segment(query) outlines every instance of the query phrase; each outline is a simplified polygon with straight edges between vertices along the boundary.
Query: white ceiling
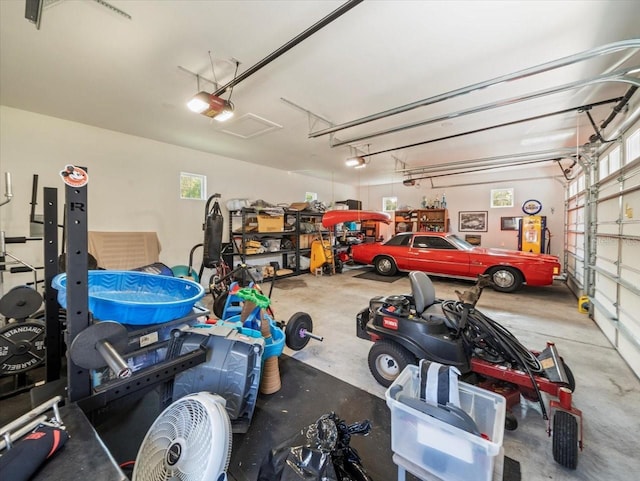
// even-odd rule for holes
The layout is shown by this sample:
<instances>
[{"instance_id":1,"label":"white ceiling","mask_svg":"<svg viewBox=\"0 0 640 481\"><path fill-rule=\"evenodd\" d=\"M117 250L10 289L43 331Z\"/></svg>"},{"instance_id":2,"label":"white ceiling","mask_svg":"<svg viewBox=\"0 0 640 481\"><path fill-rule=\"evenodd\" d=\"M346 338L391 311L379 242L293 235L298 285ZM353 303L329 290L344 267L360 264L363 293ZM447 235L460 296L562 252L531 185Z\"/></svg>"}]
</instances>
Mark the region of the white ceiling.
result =
<instances>
[{"instance_id":1,"label":"white ceiling","mask_svg":"<svg viewBox=\"0 0 640 481\"><path fill-rule=\"evenodd\" d=\"M209 51L214 61L216 79L224 86L233 76L233 59L238 59L241 74L346 2L329 0L237 1L108 0L112 5L130 15L130 20L94 0L46 0L39 30L24 18L25 0L0 0L0 104L117 131L348 184L398 182L404 175L394 172L400 167L412 168L566 147L574 149L594 133L586 114L572 112L370 156L366 169L355 170L344 167L344 160L355 150L347 145L332 148L330 135L309 139L310 133L621 40L640 38L640 2L636 1L364 1L238 84L231 95L237 114L224 125L186 110L185 102L198 91L195 73L214 80ZM571 108L624 95L630 84L608 82L461 117L450 113L590 78L621 67L640 65L640 52L626 49L521 80L501 84L335 133L334 142L421 120L448 117L428 125L352 143L360 153L374 153ZM591 110L596 125L609 116L615 103ZM563 139L538 142L553 131L567 134ZM213 92L216 88L202 79L199 87ZM632 105L638 105L639 92L632 99ZM255 129L267 130L251 138Z\"/></svg>"}]
</instances>

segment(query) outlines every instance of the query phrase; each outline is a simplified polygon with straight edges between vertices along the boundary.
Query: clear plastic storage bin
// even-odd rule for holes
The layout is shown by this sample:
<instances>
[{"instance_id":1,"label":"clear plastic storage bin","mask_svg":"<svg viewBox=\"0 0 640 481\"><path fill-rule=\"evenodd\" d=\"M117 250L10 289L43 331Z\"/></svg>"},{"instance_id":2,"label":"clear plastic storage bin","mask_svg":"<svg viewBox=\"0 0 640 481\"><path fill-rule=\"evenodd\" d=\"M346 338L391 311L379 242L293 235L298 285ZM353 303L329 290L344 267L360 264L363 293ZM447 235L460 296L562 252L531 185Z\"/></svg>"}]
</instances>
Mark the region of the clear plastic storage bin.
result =
<instances>
[{"instance_id":1,"label":"clear plastic storage bin","mask_svg":"<svg viewBox=\"0 0 640 481\"><path fill-rule=\"evenodd\" d=\"M413 464L445 481L491 481L493 477L494 465L502 447L506 407L506 399L500 395L463 382L459 382L459 388L461 407L476 423L483 437L472 434L414 409L392 397L391 393L400 387L405 396L419 398L419 368L409 364L385 393L387 404L391 411L391 446L394 453Z\"/></svg>"}]
</instances>

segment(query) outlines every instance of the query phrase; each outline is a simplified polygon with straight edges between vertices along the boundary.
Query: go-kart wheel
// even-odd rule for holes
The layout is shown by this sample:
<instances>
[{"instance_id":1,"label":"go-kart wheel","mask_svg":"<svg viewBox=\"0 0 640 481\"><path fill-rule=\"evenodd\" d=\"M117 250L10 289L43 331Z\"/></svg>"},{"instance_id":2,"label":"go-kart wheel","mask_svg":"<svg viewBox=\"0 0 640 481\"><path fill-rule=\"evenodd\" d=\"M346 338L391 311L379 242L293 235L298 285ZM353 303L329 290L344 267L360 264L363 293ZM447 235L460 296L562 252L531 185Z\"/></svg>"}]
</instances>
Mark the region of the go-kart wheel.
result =
<instances>
[{"instance_id":1,"label":"go-kart wheel","mask_svg":"<svg viewBox=\"0 0 640 481\"><path fill-rule=\"evenodd\" d=\"M416 360L414 355L402 346L392 341L382 340L374 343L369 352L368 359L369 368L372 374L378 383L385 387L389 387L393 382L405 368L408 364L414 364Z\"/></svg>"},{"instance_id":2,"label":"go-kart wheel","mask_svg":"<svg viewBox=\"0 0 640 481\"><path fill-rule=\"evenodd\" d=\"M512 412L507 411L505 417L505 430L512 431L516 430L518 426L518 422L517 419Z\"/></svg>"},{"instance_id":3,"label":"go-kart wheel","mask_svg":"<svg viewBox=\"0 0 640 481\"><path fill-rule=\"evenodd\" d=\"M285 343L291 350L298 351L304 348L308 343L310 339L305 333L313 331L313 324L310 315L304 312L296 312L287 323L285 329Z\"/></svg>"},{"instance_id":4,"label":"go-kart wheel","mask_svg":"<svg viewBox=\"0 0 640 481\"><path fill-rule=\"evenodd\" d=\"M568 412L559 410L555 412L553 419L552 444L552 448L554 460L564 467L575 470L577 466L579 442L578 437L578 424L576 418Z\"/></svg>"},{"instance_id":5,"label":"go-kart wheel","mask_svg":"<svg viewBox=\"0 0 640 481\"><path fill-rule=\"evenodd\" d=\"M226 301L228 297L228 291L226 291L215 297L213 304L213 311L215 315L218 319L223 319L223 317Z\"/></svg>"},{"instance_id":6,"label":"go-kart wheel","mask_svg":"<svg viewBox=\"0 0 640 481\"><path fill-rule=\"evenodd\" d=\"M390 276L394 275L397 271L397 267L393 259L387 256L378 256L374 261L374 266L377 273L384 276Z\"/></svg>"},{"instance_id":7,"label":"go-kart wheel","mask_svg":"<svg viewBox=\"0 0 640 481\"><path fill-rule=\"evenodd\" d=\"M492 269L490 272L493 289L500 292L511 293L521 288L523 284L523 278L521 273L517 269L507 266L500 266Z\"/></svg>"}]
</instances>

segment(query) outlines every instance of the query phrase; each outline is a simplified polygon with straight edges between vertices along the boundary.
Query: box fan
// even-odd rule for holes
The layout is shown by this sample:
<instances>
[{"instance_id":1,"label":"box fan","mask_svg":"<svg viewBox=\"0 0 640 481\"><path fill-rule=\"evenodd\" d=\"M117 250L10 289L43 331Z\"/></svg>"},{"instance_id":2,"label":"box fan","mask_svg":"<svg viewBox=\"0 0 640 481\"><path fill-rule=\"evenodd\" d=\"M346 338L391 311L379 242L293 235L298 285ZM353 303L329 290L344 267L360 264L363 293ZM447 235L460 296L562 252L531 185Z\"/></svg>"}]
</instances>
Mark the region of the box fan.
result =
<instances>
[{"instance_id":1,"label":"box fan","mask_svg":"<svg viewBox=\"0 0 640 481\"><path fill-rule=\"evenodd\" d=\"M230 420L225 408L226 401L221 396L203 392L186 396L174 402L161 413L149 429L138 452L132 477L132 481L176 481L180 480L197 481L225 481L231 454L232 433Z\"/></svg>"}]
</instances>

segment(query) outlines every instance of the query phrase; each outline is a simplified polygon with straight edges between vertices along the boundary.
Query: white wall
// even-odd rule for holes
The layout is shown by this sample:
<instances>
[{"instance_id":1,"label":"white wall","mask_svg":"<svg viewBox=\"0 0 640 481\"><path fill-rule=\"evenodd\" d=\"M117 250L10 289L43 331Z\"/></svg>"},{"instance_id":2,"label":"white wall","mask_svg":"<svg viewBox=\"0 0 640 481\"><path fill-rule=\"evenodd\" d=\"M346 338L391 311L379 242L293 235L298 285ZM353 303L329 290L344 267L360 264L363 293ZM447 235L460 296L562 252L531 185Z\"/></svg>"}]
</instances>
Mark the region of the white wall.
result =
<instances>
[{"instance_id":1,"label":"white wall","mask_svg":"<svg viewBox=\"0 0 640 481\"><path fill-rule=\"evenodd\" d=\"M431 188L429 181L422 181L420 187L406 187L399 182L382 186L347 186L159 142L2 106L0 110L0 202L4 201L4 172L12 172L14 199L0 208L0 229L8 236L28 236L32 178L34 173L39 175L39 184L37 213L42 213L42 187L57 187L61 221L65 187L58 173L69 163L88 167L89 173L89 230L157 231L162 245L160 260L168 265L187 264L190 249L203 239L202 225L205 201L179 200L179 173L183 171L207 175L208 194L220 193L226 223L229 219L224 204L231 198L263 199L273 203L289 203L303 200L306 191L318 192L318 199L328 203L336 200L361 199L365 209L380 210L383 196L397 196L401 207L420 208L422 199L446 194L452 232L458 233L458 211L488 210L489 230L482 234L482 245L488 247L517 248L516 232L500 230L500 216L521 216L521 203L532 198L540 200L552 235L551 253L562 255L564 220L564 194L562 183L550 177L558 175L558 166L540 167L524 172L498 172L441 178L436 184L450 186ZM7 246L8 251L36 265L42 265L42 242L33 242L25 245L13 244ZM516 205L512 208L490 209L490 189L514 187ZM32 275L4 273L4 290L32 280ZM199 267L201 261L197 257L193 267ZM393 231L387 229L386 239Z\"/></svg>"},{"instance_id":2,"label":"white wall","mask_svg":"<svg viewBox=\"0 0 640 481\"><path fill-rule=\"evenodd\" d=\"M397 196L399 208L420 208L423 197L431 198L440 197L445 193L450 220L450 231L459 234L463 239L466 232L458 232L458 211L488 211L488 231L476 233L482 236L482 246L512 249L517 249L517 231L501 231L500 217L523 216L522 204L529 199L538 199L543 205L540 215L547 216L547 226L552 234L551 243L551 253L560 256L562 262L564 238L564 184L552 176L558 176L560 169L553 165L549 167L539 167L520 172L502 172L496 171L489 174L458 175L439 179L433 184L441 186L432 188L428 180L421 181L419 186L408 187L398 183L391 185L367 187L364 198L369 199L366 208L380 210L382 205L382 197ZM490 190L501 188L513 188L515 197L514 208L490 208Z\"/></svg>"},{"instance_id":3,"label":"white wall","mask_svg":"<svg viewBox=\"0 0 640 481\"><path fill-rule=\"evenodd\" d=\"M229 220L224 203L233 198L262 199L271 203L289 203L304 200L305 191L317 192L319 201L330 202L358 197L356 188L176 146L7 107L0 105L0 202L5 200L4 172L11 172L14 196L10 203L0 207L0 228L8 237L29 236L29 217L33 174L39 174L38 205L35 213L42 213L42 187L58 187L59 218L62 223L62 207L64 203L64 185L58 173L68 164L88 167L89 176L88 193L88 230L123 231L157 231L162 247L160 261L168 265L187 264L190 249L203 240L202 222L204 217L205 201L183 200L179 199L179 175L181 171L207 175L208 195L220 192L226 228ZM7 245L8 251L38 266L42 266L42 241ZM14 285L32 281L32 275L4 273L4 292ZM199 268L201 259L196 259L194 267Z\"/></svg>"}]
</instances>

